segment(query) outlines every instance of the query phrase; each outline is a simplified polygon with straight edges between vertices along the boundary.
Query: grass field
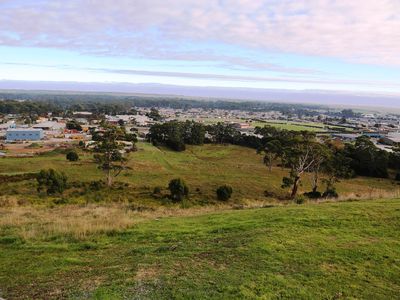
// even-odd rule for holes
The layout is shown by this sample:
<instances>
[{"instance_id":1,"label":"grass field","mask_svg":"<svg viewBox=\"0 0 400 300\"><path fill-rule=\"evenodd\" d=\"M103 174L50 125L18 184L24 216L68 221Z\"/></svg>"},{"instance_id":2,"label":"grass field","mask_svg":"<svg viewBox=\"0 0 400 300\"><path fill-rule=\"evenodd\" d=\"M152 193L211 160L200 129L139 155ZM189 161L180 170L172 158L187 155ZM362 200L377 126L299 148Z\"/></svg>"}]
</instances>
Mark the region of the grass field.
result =
<instances>
[{"instance_id":1,"label":"grass field","mask_svg":"<svg viewBox=\"0 0 400 300\"><path fill-rule=\"evenodd\" d=\"M302 123L287 121L278 121L280 120L275 121L271 120L272 121L258 122L253 122L252 124L254 127L259 126L259 127L263 127L267 125L275 127L282 129L296 131L307 131L318 132L322 132L326 131L325 126L324 124L320 123L311 123L313 122L306 123Z\"/></svg>"},{"instance_id":2,"label":"grass field","mask_svg":"<svg viewBox=\"0 0 400 300\"><path fill-rule=\"evenodd\" d=\"M91 207L69 206L58 208L0 208L0 296L9 299L255 299L398 299L400 292L400 199L382 200L279 206L257 209L221 211L196 215L194 210L186 210L188 216L165 217L135 214L121 207ZM124 217L128 222L117 230L110 221L101 230L78 236L64 231L46 230L50 225L53 229L69 220L72 228L79 228L89 219L97 219L100 225L107 217L119 222ZM35 226L35 235L26 236L26 230ZM72 221L65 214L78 216Z\"/></svg>"},{"instance_id":3,"label":"grass field","mask_svg":"<svg viewBox=\"0 0 400 300\"><path fill-rule=\"evenodd\" d=\"M237 146L227 145L217 145L189 146L187 150L179 153L162 148L157 148L147 143L138 143L138 151L130 154L129 170L117 177L117 181L129 184L123 193L119 190L102 193L91 193L82 195L73 189L66 192L65 197L72 203L82 203L105 200L120 201L129 201L138 205L158 206L161 200L153 198L152 191L156 186L160 186L166 195L166 187L171 179L181 176L188 184L191 192L189 203L202 205L216 202L215 189L222 184L228 184L232 186L234 191L231 203L242 204L248 201L267 201L263 192L267 190L282 194L286 192L280 188L283 176L287 176L288 171L275 166L270 173L262 162L262 156L256 154L255 150ZM81 160L75 163L67 162L64 154L56 153L49 153L44 155L28 158L5 158L0 160L0 174L18 174L28 172L37 172L41 169L53 168L65 172L70 181L87 182L102 179L103 175L93 162L91 153L81 153ZM386 179L366 178L358 178L340 181L337 186L339 192L343 197L358 198L371 198L397 192L399 187L394 181ZM0 194L17 200L21 199L33 203L43 203L47 200L37 194L35 180L3 184ZM302 191L310 191L310 180L305 176L301 187Z\"/></svg>"}]
</instances>

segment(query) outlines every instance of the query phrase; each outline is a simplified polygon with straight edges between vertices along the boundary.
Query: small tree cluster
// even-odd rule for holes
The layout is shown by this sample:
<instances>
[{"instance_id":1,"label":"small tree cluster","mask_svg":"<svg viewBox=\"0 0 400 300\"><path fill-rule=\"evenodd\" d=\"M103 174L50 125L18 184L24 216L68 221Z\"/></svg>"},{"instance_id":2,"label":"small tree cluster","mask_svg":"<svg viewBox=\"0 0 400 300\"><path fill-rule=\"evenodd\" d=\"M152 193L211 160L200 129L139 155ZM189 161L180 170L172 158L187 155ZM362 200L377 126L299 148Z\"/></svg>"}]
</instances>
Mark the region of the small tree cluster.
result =
<instances>
[{"instance_id":1,"label":"small tree cluster","mask_svg":"<svg viewBox=\"0 0 400 300\"><path fill-rule=\"evenodd\" d=\"M41 170L37 176L38 188L38 192L45 190L48 195L57 194L57 193L61 194L66 189L67 185L67 177L63 172L59 172L53 169L50 169L46 170Z\"/></svg>"},{"instance_id":2,"label":"small tree cluster","mask_svg":"<svg viewBox=\"0 0 400 300\"><path fill-rule=\"evenodd\" d=\"M82 131L82 126L75 120L71 120L66 123L66 128L69 130L73 130Z\"/></svg>"}]
</instances>

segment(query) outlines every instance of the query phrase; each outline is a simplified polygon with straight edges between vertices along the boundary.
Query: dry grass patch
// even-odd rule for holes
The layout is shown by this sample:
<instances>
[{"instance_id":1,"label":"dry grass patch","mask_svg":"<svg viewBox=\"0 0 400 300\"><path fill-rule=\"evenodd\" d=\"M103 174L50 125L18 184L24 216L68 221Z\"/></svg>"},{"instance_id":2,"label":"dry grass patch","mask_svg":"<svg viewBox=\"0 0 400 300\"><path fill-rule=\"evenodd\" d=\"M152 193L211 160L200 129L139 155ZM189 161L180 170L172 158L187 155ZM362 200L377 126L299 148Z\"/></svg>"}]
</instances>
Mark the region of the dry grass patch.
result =
<instances>
[{"instance_id":1,"label":"dry grass patch","mask_svg":"<svg viewBox=\"0 0 400 300\"><path fill-rule=\"evenodd\" d=\"M13 228L19 236L26 240L59 236L63 236L72 237L76 239L83 239L91 235L104 234L114 231L118 231L126 229L135 223L134 212L115 206L90 206L85 207L77 206L65 206L54 208L20 207L4 208L0 210L0 228Z\"/></svg>"}]
</instances>

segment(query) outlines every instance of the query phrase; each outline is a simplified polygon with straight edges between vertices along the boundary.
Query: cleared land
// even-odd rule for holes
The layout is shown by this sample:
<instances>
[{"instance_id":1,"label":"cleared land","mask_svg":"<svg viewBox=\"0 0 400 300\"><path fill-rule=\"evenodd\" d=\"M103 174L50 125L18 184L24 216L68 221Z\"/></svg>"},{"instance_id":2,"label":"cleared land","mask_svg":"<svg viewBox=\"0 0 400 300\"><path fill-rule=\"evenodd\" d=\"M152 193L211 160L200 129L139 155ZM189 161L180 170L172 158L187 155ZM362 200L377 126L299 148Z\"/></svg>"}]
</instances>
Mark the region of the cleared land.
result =
<instances>
[{"instance_id":1,"label":"cleared land","mask_svg":"<svg viewBox=\"0 0 400 300\"><path fill-rule=\"evenodd\" d=\"M289 299L397 299L400 291L400 243L398 230L400 225L400 201L397 199L284 206L266 208L208 213L196 216L165 217L135 214L124 208L67 206L62 209L38 208L27 211L22 208L0 208L0 295L8 299L52 299L56 298L79 299L236 299L240 298ZM97 219L100 225L108 217L118 222L124 217L132 222L116 230L110 222L100 231L80 236L57 230L46 231L50 226L54 229L66 219L72 222L73 228L82 227L88 220ZM24 232L31 227L36 228L36 234L25 237ZM70 216L78 216L73 221L66 215L69 210Z\"/></svg>"}]
</instances>

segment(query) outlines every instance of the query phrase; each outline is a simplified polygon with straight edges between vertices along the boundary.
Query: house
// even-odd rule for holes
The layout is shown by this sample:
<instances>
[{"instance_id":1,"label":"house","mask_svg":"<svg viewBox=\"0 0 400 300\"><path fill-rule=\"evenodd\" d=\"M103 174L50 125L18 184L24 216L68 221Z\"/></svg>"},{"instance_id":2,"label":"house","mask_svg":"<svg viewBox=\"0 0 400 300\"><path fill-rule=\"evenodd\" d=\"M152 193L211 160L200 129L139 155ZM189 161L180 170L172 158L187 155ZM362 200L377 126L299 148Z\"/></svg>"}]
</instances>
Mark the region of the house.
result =
<instances>
[{"instance_id":1,"label":"house","mask_svg":"<svg viewBox=\"0 0 400 300\"><path fill-rule=\"evenodd\" d=\"M33 125L32 128L37 129L48 130L50 131L61 130L65 128L65 123L60 123L52 121L47 121L43 122Z\"/></svg>"},{"instance_id":2,"label":"house","mask_svg":"<svg viewBox=\"0 0 400 300\"><path fill-rule=\"evenodd\" d=\"M362 135L358 134L351 134L339 133L335 133L331 135L333 137L331 138L337 139L343 141L349 141L353 142L354 141L359 137Z\"/></svg>"},{"instance_id":3,"label":"house","mask_svg":"<svg viewBox=\"0 0 400 300\"><path fill-rule=\"evenodd\" d=\"M1 124L0 125L0 131L5 131L11 128L16 128L16 125L14 121L9 121L9 122Z\"/></svg>"},{"instance_id":4,"label":"house","mask_svg":"<svg viewBox=\"0 0 400 300\"><path fill-rule=\"evenodd\" d=\"M82 111L75 111L77 112L73 112L74 119L75 118L88 118L92 116L93 114L92 112Z\"/></svg>"},{"instance_id":5,"label":"house","mask_svg":"<svg viewBox=\"0 0 400 300\"><path fill-rule=\"evenodd\" d=\"M43 131L44 130L40 129L27 128L17 129L12 128L7 130L6 135L6 141L10 142L15 141L38 141L42 139L43 139L44 135Z\"/></svg>"},{"instance_id":6,"label":"house","mask_svg":"<svg viewBox=\"0 0 400 300\"><path fill-rule=\"evenodd\" d=\"M387 136L380 138L379 142L385 145L395 146L400 144L400 133L389 133Z\"/></svg>"},{"instance_id":7,"label":"house","mask_svg":"<svg viewBox=\"0 0 400 300\"><path fill-rule=\"evenodd\" d=\"M247 129L251 128L251 125L248 123L232 123L232 126L236 129L240 130L241 129Z\"/></svg>"}]
</instances>

